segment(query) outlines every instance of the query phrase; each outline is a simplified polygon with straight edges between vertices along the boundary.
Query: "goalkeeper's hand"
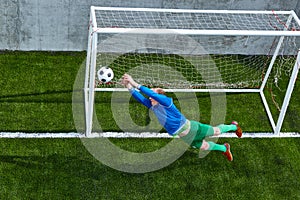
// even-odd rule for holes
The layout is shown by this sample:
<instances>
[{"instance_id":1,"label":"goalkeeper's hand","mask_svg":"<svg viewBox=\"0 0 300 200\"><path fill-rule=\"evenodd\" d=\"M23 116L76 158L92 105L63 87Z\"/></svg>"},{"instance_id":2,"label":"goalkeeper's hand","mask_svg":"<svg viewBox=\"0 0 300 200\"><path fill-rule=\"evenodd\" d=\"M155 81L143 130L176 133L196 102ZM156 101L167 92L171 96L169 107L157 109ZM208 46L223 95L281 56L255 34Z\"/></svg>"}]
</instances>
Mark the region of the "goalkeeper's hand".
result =
<instances>
[{"instance_id":1,"label":"goalkeeper's hand","mask_svg":"<svg viewBox=\"0 0 300 200\"><path fill-rule=\"evenodd\" d=\"M123 86L128 87L126 86L130 83L128 81L124 79L124 76L122 76L121 83Z\"/></svg>"},{"instance_id":2,"label":"goalkeeper's hand","mask_svg":"<svg viewBox=\"0 0 300 200\"><path fill-rule=\"evenodd\" d=\"M137 88L139 84L134 81L132 77L128 74L124 74L122 78L122 81L124 81L124 83L128 83L134 87Z\"/></svg>"},{"instance_id":3,"label":"goalkeeper's hand","mask_svg":"<svg viewBox=\"0 0 300 200\"><path fill-rule=\"evenodd\" d=\"M133 88L131 84L130 84L128 80L125 79L125 76L122 76L121 84L127 88L127 89L131 90Z\"/></svg>"}]
</instances>

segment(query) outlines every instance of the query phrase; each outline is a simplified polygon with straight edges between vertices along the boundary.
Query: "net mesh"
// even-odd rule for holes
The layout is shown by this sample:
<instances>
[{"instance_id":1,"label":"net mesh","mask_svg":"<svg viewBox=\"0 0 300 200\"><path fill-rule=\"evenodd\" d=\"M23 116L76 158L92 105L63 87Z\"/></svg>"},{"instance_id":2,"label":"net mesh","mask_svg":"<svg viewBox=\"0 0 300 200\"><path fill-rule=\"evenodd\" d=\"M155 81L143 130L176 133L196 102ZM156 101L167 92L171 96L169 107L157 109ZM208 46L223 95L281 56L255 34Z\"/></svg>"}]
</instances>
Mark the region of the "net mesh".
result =
<instances>
[{"instance_id":1,"label":"net mesh","mask_svg":"<svg viewBox=\"0 0 300 200\"><path fill-rule=\"evenodd\" d=\"M185 36L172 34L167 37L164 35L149 35L129 34L116 35L112 38L104 35L104 39L99 41L97 60L97 70L104 66L108 66L113 69L115 76L113 82L108 85L98 82L98 87L117 87L123 73L130 73L138 82L152 87L154 86L166 88L187 88L191 89L214 88L259 88L264 80L266 72L269 67L270 63L279 39L278 37L272 37L250 36L245 37L239 36L231 37L219 36L209 37ZM280 50L275 63L272 78L274 82L279 79L282 73L286 74L290 73L296 61L297 45L293 37L286 37Z\"/></svg>"},{"instance_id":2,"label":"net mesh","mask_svg":"<svg viewBox=\"0 0 300 200\"><path fill-rule=\"evenodd\" d=\"M125 73L129 73L141 84L166 88L187 88L191 89L212 88L259 88L263 83L266 72L270 66L272 57L280 44L280 48L271 75L272 79L269 83L277 86L282 74L289 75L296 61L296 57L300 44L299 37L293 36L282 37L278 36L248 35L239 36L217 35L186 35L178 34L174 30L225 30L274 31L299 31L300 27L296 20L289 14L278 12L237 13L233 12L218 13L188 10L177 10L143 9L139 10L117 9L107 10L95 9L97 28L120 28L157 29L156 33L138 33L129 31L118 34L108 33L99 33L98 36L96 69L100 69L103 66L108 66L114 70L115 77L111 83L105 84L97 81L97 87L118 87L121 77ZM161 28L170 32L160 33Z\"/></svg>"},{"instance_id":3,"label":"net mesh","mask_svg":"<svg viewBox=\"0 0 300 200\"><path fill-rule=\"evenodd\" d=\"M140 28L163 29L163 28L170 29L182 29L205 30L285 30L286 28L289 30L299 30L299 26L293 18L289 27L286 26L289 16L288 14L278 14L274 11L273 14L255 13L242 14L236 13L214 13L188 12L156 11L147 11L149 12L141 11L115 10L96 10L96 17L98 28L112 27L127 28Z\"/></svg>"}]
</instances>

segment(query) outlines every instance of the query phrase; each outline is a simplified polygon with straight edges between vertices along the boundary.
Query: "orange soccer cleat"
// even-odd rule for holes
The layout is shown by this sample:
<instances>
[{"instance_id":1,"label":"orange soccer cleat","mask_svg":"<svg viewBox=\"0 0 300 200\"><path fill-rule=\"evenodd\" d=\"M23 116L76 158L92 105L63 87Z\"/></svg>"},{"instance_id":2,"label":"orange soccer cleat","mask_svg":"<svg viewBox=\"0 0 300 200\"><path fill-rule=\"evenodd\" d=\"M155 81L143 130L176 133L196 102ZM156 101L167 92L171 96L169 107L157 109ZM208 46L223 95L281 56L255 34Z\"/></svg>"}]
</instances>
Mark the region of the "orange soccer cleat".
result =
<instances>
[{"instance_id":1,"label":"orange soccer cleat","mask_svg":"<svg viewBox=\"0 0 300 200\"><path fill-rule=\"evenodd\" d=\"M223 153L223 155L225 155L229 161L233 161L233 156L230 150L230 145L227 143L224 144L226 148L226 152Z\"/></svg>"},{"instance_id":2,"label":"orange soccer cleat","mask_svg":"<svg viewBox=\"0 0 300 200\"><path fill-rule=\"evenodd\" d=\"M242 130L238 124L238 122L234 121L233 120L231 124L236 125L237 126L237 130L235 131L236 135L240 138L242 137Z\"/></svg>"}]
</instances>

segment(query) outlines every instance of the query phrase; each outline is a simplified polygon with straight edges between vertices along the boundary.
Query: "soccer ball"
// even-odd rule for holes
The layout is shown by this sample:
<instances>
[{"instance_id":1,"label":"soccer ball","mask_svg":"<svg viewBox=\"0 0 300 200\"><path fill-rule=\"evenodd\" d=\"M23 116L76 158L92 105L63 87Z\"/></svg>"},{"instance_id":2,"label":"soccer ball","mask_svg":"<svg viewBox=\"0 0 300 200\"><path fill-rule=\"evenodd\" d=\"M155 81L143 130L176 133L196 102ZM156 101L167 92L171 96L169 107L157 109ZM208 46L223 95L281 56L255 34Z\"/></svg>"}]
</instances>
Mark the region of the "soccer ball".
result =
<instances>
[{"instance_id":1,"label":"soccer ball","mask_svg":"<svg viewBox=\"0 0 300 200\"><path fill-rule=\"evenodd\" d=\"M99 81L104 82L102 83L107 83L111 81L113 79L114 75L113 70L110 68L106 66L105 66L101 68L100 68L97 73L97 74Z\"/></svg>"}]
</instances>

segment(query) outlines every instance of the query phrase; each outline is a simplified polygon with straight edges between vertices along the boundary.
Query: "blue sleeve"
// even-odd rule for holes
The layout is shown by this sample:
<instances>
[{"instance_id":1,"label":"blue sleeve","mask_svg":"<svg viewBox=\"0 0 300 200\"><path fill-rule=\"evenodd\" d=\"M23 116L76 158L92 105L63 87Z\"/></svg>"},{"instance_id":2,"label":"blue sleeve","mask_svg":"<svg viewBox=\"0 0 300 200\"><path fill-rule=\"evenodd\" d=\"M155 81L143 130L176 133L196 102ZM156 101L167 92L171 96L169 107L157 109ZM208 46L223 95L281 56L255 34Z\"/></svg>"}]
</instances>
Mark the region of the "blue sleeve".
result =
<instances>
[{"instance_id":1,"label":"blue sleeve","mask_svg":"<svg viewBox=\"0 0 300 200\"><path fill-rule=\"evenodd\" d=\"M172 99L164 95L160 94L157 93L153 91L147 87L143 86L140 86L139 88L141 92L157 101L160 104L164 106L168 107L172 105ZM151 102L150 103L151 105Z\"/></svg>"},{"instance_id":2,"label":"blue sleeve","mask_svg":"<svg viewBox=\"0 0 300 200\"><path fill-rule=\"evenodd\" d=\"M139 102L148 108L151 108L152 105L150 100L146 98L139 92L135 89L130 89L132 90L129 90L133 97Z\"/></svg>"}]
</instances>

